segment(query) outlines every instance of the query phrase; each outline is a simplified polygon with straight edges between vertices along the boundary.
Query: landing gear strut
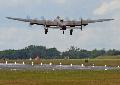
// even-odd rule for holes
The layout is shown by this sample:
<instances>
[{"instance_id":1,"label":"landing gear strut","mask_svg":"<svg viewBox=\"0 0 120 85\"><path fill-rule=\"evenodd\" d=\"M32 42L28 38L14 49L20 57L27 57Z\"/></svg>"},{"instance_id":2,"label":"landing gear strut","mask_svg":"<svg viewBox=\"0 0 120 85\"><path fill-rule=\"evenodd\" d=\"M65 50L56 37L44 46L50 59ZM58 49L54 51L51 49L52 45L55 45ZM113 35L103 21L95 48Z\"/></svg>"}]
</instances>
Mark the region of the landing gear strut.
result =
<instances>
[{"instance_id":1,"label":"landing gear strut","mask_svg":"<svg viewBox=\"0 0 120 85\"><path fill-rule=\"evenodd\" d=\"M63 33L64 35L64 30Z\"/></svg>"},{"instance_id":2,"label":"landing gear strut","mask_svg":"<svg viewBox=\"0 0 120 85\"><path fill-rule=\"evenodd\" d=\"M72 35L73 31L73 29L70 30L70 35Z\"/></svg>"},{"instance_id":3,"label":"landing gear strut","mask_svg":"<svg viewBox=\"0 0 120 85\"><path fill-rule=\"evenodd\" d=\"M49 33L48 32L48 29L45 29L45 34Z\"/></svg>"}]
</instances>

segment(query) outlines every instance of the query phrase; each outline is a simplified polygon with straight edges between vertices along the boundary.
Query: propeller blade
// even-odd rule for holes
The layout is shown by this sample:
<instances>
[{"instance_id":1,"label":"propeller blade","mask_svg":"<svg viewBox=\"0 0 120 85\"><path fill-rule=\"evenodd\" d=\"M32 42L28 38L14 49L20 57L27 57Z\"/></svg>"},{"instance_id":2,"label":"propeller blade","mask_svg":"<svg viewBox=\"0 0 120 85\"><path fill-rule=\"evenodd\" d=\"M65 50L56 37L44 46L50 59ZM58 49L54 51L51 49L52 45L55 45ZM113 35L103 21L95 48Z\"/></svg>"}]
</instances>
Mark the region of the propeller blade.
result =
<instances>
[{"instance_id":1,"label":"propeller blade","mask_svg":"<svg viewBox=\"0 0 120 85\"><path fill-rule=\"evenodd\" d=\"M31 23L29 23L28 27L32 27ZM30 20L30 16L25 17L29 20Z\"/></svg>"},{"instance_id":2,"label":"propeller blade","mask_svg":"<svg viewBox=\"0 0 120 85\"><path fill-rule=\"evenodd\" d=\"M46 20L43 15L42 17L41 15L41 19L44 21L44 25L43 25L46 29Z\"/></svg>"},{"instance_id":3,"label":"propeller blade","mask_svg":"<svg viewBox=\"0 0 120 85\"><path fill-rule=\"evenodd\" d=\"M30 16L27 16L28 21L30 18Z\"/></svg>"},{"instance_id":4,"label":"propeller blade","mask_svg":"<svg viewBox=\"0 0 120 85\"><path fill-rule=\"evenodd\" d=\"M44 20L45 20L44 16L41 16L41 19Z\"/></svg>"},{"instance_id":5,"label":"propeller blade","mask_svg":"<svg viewBox=\"0 0 120 85\"><path fill-rule=\"evenodd\" d=\"M80 28L82 32L83 28L83 19L81 17L81 28Z\"/></svg>"}]
</instances>

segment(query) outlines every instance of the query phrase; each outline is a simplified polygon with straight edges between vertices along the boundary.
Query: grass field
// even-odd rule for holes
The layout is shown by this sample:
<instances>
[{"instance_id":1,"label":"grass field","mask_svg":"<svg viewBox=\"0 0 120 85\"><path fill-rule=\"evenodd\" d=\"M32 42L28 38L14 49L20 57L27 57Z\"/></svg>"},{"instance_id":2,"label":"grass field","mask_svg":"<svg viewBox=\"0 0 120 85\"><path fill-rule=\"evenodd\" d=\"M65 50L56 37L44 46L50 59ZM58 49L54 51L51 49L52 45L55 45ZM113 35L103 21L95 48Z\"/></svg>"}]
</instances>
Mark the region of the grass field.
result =
<instances>
[{"instance_id":1,"label":"grass field","mask_svg":"<svg viewBox=\"0 0 120 85\"><path fill-rule=\"evenodd\" d=\"M120 55L116 56L100 56L95 59L120 59Z\"/></svg>"},{"instance_id":2,"label":"grass field","mask_svg":"<svg viewBox=\"0 0 120 85\"><path fill-rule=\"evenodd\" d=\"M0 73L0 85L120 85L120 71L118 70L114 71L116 70L106 71L7 71L1 70Z\"/></svg>"}]
</instances>

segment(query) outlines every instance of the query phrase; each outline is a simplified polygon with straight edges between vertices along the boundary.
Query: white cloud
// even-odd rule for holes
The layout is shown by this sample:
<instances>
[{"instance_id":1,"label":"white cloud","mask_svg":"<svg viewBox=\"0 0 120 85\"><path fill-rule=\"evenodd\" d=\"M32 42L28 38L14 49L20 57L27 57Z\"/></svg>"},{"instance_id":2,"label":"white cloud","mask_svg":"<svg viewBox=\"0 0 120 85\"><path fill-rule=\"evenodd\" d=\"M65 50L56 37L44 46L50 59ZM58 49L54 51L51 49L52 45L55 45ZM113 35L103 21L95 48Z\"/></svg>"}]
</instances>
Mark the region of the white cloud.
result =
<instances>
[{"instance_id":1,"label":"white cloud","mask_svg":"<svg viewBox=\"0 0 120 85\"><path fill-rule=\"evenodd\" d=\"M114 10L119 9L120 9L120 0L112 0L110 1L104 1L96 10L95 8L94 14L97 15L102 15L112 12L114 12Z\"/></svg>"}]
</instances>

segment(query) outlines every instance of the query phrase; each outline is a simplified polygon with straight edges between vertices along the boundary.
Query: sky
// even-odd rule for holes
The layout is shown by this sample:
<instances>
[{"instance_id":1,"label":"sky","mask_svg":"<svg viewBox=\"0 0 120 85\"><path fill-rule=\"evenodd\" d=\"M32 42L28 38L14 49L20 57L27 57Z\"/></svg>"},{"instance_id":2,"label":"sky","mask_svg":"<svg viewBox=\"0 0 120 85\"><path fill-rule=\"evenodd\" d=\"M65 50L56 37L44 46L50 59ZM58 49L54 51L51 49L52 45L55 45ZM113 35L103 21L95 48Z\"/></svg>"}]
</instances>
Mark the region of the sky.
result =
<instances>
[{"instance_id":1,"label":"sky","mask_svg":"<svg viewBox=\"0 0 120 85\"><path fill-rule=\"evenodd\" d=\"M0 50L13 49L21 49L26 47L30 45L38 45L45 46L48 48L56 47L58 50L63 51L67 50L72 46L74 46L83 49L92 50L96 48L99 49L116 49L120 50L120 36L119 38L120 32L120 0L0 0ZM43 16L47 19L55 20L56 16L60 16L64 18L68 18L72 20L79 20L80 18L87 19L94 19L111 18L116 19L113 21L100 23L90 24L88 26L84 27L83 31L79 30L74 30L73 35L69 35L69 30L66 30L64 36L61 31L57 29L49 29L49 31L47 35L44 34L44 30L42 26L39 26L35 25L31 27L30 28L29 23L27 23L16 21L6 19L5 17L9 17L7 16L12 17L27 18L27 16L28 16L33 19L39 19Z\"/></svg>"}]
</instances>

